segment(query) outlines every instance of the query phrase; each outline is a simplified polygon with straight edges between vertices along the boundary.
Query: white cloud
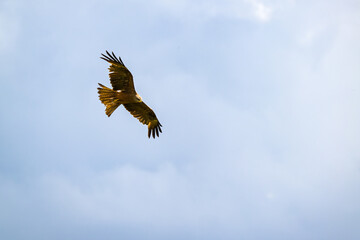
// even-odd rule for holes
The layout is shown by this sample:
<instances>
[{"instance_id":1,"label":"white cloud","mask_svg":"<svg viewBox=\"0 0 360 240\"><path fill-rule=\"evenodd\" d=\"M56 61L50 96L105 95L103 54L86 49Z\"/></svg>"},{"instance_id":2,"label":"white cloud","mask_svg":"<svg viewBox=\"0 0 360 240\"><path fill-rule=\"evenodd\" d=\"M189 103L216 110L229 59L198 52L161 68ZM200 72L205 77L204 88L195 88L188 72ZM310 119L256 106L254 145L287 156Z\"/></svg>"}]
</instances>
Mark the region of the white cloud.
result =
<instances>
[{"instance_id":1,"label":"white cloud","mask_svg":"<svg viewBox=\"0 0 360 240\"><path fill-rule=\"evenodd\" d=\"M267 6L266 6L261 2L257 0L249 0L250 4L253 6L254 10L254 14L257 19L261 21L269 21L271 17L271 15L273 11L273 9Z\"/></svg>"},{"instance_id":2,"label":"white cloud","mask_svg":"<svg viewBox=\"0 0 360 240\"><path fill-rule=\"evenodd\" d=\"M259 0L235 0L213 1L215 0L205 1L175 0L176 1L162 0L158 0L158 4L166 9L166 10L179 17L186 17L192 16L192 19L197 18L202 19L206 19L216 17L221 17L239 19L255 19L264 22L271 20L271 15L273 11L271 5L267 5Z\"/></svg>"}]
</instances>

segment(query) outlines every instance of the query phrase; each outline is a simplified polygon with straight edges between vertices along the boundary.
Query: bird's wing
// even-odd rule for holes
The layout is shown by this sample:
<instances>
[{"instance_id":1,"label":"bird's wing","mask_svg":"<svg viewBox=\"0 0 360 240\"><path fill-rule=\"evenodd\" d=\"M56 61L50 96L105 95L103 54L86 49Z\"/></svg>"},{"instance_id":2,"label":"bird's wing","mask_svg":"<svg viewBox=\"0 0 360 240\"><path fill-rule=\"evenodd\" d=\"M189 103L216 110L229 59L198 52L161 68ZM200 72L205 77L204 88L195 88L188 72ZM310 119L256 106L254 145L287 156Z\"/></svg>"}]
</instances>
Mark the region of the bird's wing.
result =
<instances>
[{"instance_id":1,"label":"bird's wing","mask_svg":"<svg viewBox=\"0 0 360 240\"><path fill-rule=\"evenodd\" d=\"M136 118L142 123L148 125L148 137L150 138L151 134L155 139L155 133L158 137L159 135L159 131L162 132L161 127L162 126L158 120L155 114L151 108L147 106L144 102L139 102L141 103L134 103L124 104L124 107Z\"/></svg>"},{"instance_id":2,"label":"bird's wing","mask_svg":"<svg viewBox=\"0 0 360 240\"><path fill-rule=\"evenodd\" d=\"M135 93L135 90L133 81L133 77L131 73L125 66L120 57L118 59L112 51L112 55L107 51L106 50L107 55L102 54L100 58L106 61L111 64L109 68L110 74L109 72L110 81L114 90L120 90L126 92Z\"/></svg>"}]
</instances>

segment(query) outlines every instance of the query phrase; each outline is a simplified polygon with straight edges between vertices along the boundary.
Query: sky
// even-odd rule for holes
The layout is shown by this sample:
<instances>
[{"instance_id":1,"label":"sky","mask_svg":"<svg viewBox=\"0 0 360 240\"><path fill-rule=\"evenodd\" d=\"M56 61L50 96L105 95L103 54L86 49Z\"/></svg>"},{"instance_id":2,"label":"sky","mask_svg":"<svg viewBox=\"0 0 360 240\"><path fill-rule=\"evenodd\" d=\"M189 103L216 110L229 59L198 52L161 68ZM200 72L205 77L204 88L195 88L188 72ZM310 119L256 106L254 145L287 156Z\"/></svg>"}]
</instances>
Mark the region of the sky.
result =
<instances>
[{"instance_id":1,"label":"sky","mask_svg":"<svg viewBox=\"0 0 360 240\"><path fill-rule=\"evenodd\" d=\"M0 0L0 163L0 239L17 240L74 239L180 239L273 239L360 240L360 2L356 0L154 0L117 1L113 0L52 0ZM122 106L108 119L97 94L97 82L109 86L107 63L98 57L108 49L121 57L134 76L136 90L155 112L163 126L163 133L156 140L147 138L147 128L131 116Z\"/></svg>"}]
</instances>

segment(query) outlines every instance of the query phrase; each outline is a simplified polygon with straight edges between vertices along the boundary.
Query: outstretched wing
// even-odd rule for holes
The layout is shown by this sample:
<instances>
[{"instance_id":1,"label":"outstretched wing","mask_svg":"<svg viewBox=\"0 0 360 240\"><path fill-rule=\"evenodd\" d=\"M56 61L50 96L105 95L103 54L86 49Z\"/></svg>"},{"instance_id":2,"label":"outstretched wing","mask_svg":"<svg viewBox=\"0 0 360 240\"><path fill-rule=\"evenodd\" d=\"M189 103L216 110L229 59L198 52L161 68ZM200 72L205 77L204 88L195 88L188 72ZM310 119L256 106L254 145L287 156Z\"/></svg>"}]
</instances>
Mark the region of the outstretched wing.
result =
<instances>
[{"instance_id":1,"label":"outstretched wing","mask_svg":"<svg viewBox=\"0 0 360 240\"><path fill-rule=\"evenodd\" d=\"M109 68L110 73L109 74L111 85L112 83L113 90L120 90L126 92L135 93L135 90L133 81L133 77L131 73L125 66L120 57L118 59L112 51L112 55L107 51L106 51L107 55L102 54L103 57L99 57L102 59L106 61L111 64Z\"/></svg>"},{"instance_id":2,"label":"outstretched wing","mask_svg":"<svg viewBox=\"0 0 360 240\"><path fill-rule=\"evenodd\" d=\"M144 102L139 102L141 103L135 103L123 104L126 109L136 118L142 123L148 125L148 137L150 138L151 134L155 139L155 133L158 137L159 135L159 131L162 132L161 127L162 126L158 120L155 114L151 108L147 106Z\"/></svg>"}]
</instances>

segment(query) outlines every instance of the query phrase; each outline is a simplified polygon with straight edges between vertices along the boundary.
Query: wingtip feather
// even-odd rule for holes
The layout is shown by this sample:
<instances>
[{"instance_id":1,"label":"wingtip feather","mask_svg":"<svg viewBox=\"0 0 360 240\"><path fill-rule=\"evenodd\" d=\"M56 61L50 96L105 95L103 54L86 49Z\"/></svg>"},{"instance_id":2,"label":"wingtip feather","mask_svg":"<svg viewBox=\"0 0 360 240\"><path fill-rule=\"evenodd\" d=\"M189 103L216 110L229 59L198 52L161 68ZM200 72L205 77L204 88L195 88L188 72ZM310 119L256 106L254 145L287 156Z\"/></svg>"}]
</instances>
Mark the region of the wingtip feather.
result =
<instances>
[{"instance_id":1,"label":"wingtip feather","mask_svg":"<svg viewBox=\"0 0 360 240\"><path fill-rule=\"evenodd\" d=\"M102 53L101 52L102 57L99 57L102 59L110 63L115 63L115 62L120 64L124 66L125 66L121 58L119 57L115 57L117 56L113 53L115 52L108 53L110 52L106 50L106 55Z\"/></svg>"}]
</instances>

